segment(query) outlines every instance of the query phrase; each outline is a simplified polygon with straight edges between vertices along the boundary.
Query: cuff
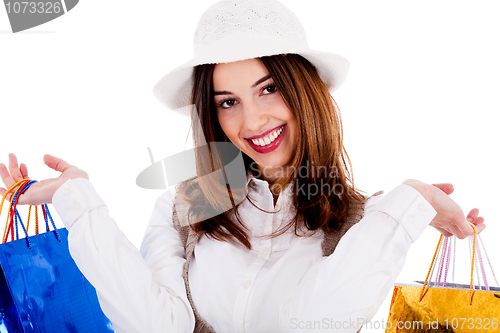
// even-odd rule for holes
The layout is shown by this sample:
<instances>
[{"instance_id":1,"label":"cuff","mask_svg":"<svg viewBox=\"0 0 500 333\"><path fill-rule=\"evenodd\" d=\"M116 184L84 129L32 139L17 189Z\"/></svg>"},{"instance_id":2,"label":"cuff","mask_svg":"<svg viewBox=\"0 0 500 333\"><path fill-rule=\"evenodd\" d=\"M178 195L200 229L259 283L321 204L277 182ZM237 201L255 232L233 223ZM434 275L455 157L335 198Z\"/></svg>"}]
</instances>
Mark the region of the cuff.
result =
<instances>
[{"instance_id":1,"label":"cuff","mask_svg":"<svg viewBox=\"0 0 500 333\"><path fill-rule=\"evenodd\" d=\"M402 184L391 191L380 200L373 208L373 209L387 214L396 220L408 233L412 241L415 242L416 240L433 219L437 213L433 207L424 198L419 192L409 185Z\"/></svg>"},{"instance_id":2,"label":"cuff","mask_svg":"<svg viewBox=\"0 0 500 333\"><path fill-rule=\"evenodd\" d=\"M67 229L70 230L75 221L84 213L101 206L105 206L104 202L97 193L91 182L84 178L78 178L74 179L69 179L57 189L52 198L52 203L62 221Z\"/></svg>"}]
</instances>

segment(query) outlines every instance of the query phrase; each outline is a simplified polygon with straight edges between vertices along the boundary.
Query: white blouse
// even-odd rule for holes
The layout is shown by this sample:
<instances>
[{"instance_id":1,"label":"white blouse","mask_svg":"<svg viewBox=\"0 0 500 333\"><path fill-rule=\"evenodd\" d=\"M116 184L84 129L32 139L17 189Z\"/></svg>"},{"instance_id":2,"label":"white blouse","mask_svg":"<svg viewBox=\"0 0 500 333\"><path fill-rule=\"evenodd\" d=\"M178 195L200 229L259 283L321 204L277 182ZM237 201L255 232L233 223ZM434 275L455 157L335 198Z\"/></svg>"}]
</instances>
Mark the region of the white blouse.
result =
<instances>
[{"instance_id":1,"label":"white blouse","mask_svg":"<svg viewBox=\"0 0 500 333\"><path fill-rule=\"evenodd\" d=\"M251 231L251 249L202 236L196 246L189 268L189 283L194 303L202 318L218 332L356 332L363 323L371 320L385 298L402 268L408 249L437 213L418 191L407 185L400 185L386 195L369 199L365 206L365 217L346 233L331 256L322 258L322 231L310 237L295 237L293 228L276 238L266 239L259 236L268 234L294 216L294 209L290 204L293 187L289 186L279 197L275 207L267 181L251 178L247 192L254 203L263 210L278 213L273 214L262 212L244 199L239 210L241 219ZM107 207L88 180L80 178L66 181L55 193L52 203L69 231L70 251L79 268L96 289L103 311L112 322L116 332L139 333L193 332L194 316L187 298L182 274L185 251L180 238L172 223L172 206L175 190L166 191L158 198L143 240L140 252L128 240L109 215Z\"/></svg>"}]
</instances>

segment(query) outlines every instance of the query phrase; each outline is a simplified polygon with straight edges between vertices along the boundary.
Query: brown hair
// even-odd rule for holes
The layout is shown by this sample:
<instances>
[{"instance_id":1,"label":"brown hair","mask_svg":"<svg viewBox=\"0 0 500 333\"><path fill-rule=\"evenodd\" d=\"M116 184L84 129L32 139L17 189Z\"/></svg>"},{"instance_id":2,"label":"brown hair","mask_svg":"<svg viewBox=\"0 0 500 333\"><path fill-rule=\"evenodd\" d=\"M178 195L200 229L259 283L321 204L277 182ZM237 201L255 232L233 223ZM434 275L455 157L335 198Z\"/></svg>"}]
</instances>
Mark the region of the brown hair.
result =
<instances>
[{"instance_id":1,"label":"brown hair","mask_svg":"<svg viewBox=\"0 0 500 333\"><path fill-rule=\"evenodd\" d=\"M365 202L365 197L354 187L350 161L343 145L342 125L339 110L328 89L311 63L300 55L286 54L259 58L271 75L286 105L296 118L298 126L296 153L285 167L286 173L271 184L271 190L275 193L279 193L289 184L294 183L293 205L297 208L297 215L287 225L268 236L275 237L283 233L294 225L297 236L304 236L298 232L302 217L306 229L314 231L321 228L325 231L336 231L345 221L350 205ZM198 122L193 121L193 134L196 147L203 142L217 142L228 141L217 119L213 95L213 83L212 78L215 64L198 65L194 71L194 85L192 95L192 102L196 108L202 128L197 128ZM226 211L214 217L204 219L197 216L198 223L190 224L195 231L221 241L238 241L250 250L251 246L245 225L241 221L238 214L238 206L232 198L242 194L230 192L232 206L218 211ZM227 189L203 182L201 176L199 181L195 178L184 183L186 190L184 197L190 204L190 214L200 215L208 207L219 209L223 206L217 198L223 198L222 191L227 198ZM197 175L205 175L224 166L225 162L215 149L209 149L203 153L196 151ZM246 171L255 173L258 169L253 167L253 160L243 153ZM230 218L234 213L237 223ZM306 170L305 174L296 170ZM314 187L314 194L309 190Z\"/></svg>"}]
</instances>

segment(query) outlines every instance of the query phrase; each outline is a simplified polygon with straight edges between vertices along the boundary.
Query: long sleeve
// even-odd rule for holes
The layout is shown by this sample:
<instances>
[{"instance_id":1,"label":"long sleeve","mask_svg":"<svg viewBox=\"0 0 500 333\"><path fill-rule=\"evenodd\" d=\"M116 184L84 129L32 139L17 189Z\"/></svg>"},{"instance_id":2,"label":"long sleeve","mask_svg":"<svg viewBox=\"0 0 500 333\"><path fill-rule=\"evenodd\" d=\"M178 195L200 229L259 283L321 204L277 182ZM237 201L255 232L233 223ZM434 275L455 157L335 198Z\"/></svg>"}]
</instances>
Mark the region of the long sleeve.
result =
<instances>
[{"instance_id":1,"label":"long sleeve","mask_svg":"<svg viewBox=\"0 0 500 333\"><path fill-rule=\"evenodd\" d=\"M184 248L177 232L172 225L172 197L168 191L158 198L141 249L142 255L120 230L115 222L109 215L108 209L88 180L80 178L66 181L54 194L52 203L69 231L69 240L70 252L81 271L96 289L103 312L112 322L116 332L139 333L192 332L194 327L194 317L187 298L182 273L184 262Z\"/></svg>"},{"instance_id":2,"label":"long sleeve","mask_svg":"<svg viewBox=\"0 0 500 333\"><path fill-rule=\"evenodd\" d=\"M319 331L352 332L356 332L363 324L372 319L391 288L402 268L408 249L434 217L436 212L420 193L407 185L400 185L372 206L367 207L364 218L349 230L340 241L334 253L310 269L302 281L295 289L280 305L280 328L282 332Z\"/></svg>"}]
</instances>

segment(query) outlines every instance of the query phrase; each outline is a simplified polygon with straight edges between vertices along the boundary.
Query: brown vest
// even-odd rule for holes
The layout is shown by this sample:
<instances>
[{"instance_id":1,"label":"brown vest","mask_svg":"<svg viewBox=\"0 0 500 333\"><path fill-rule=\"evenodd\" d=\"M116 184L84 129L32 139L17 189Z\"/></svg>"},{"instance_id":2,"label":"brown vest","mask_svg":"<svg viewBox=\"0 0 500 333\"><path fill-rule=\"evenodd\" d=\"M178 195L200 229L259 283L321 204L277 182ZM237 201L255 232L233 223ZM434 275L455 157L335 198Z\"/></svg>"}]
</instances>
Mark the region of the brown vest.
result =
<instances>
[{"instance_id":1,"label":"brown vest","mask_svg":"<svg viewBox=\"0 0 500 333\"><path fill-rule=\"evenodd\" d=\"M197 311L192 299L188 279L189 264L199 237L186 223L181 224L179 220L187 218L189 204L183 200L175 200L173 207L173 225L178 232L186 250L185 256L186 260L183 271L183 275L188 299L194 313L195 319L195 327L193 333L215 333L212 327L203 320ZM333 253L341 237L355 224L364 216L364 204L357 204L350 208L345 222L341 227L339 231L330 233L325 233L322 244L323 256L328 256ZM381 194L383 192L376 192L373 196Z\"/></svg>"}]
</instances>

